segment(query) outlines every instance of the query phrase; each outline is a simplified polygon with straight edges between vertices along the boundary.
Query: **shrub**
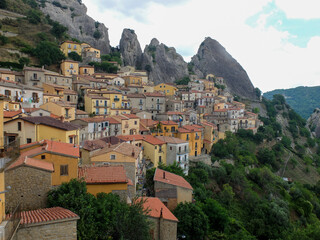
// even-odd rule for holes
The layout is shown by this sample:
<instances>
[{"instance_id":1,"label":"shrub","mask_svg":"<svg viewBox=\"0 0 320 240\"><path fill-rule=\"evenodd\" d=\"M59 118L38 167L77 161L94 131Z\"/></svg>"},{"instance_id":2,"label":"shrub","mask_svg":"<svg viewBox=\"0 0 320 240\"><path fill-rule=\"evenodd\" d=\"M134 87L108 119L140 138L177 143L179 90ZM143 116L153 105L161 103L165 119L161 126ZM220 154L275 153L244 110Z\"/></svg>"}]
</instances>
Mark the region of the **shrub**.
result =
<instances>
[{"instance_id":1,"label":"shrub","mask_svg":"<svg viewBox=\"0 0 320 240\"><path fill-rule=\"evenodd\" d=\"M102 35L100 31L98 30L96 30L93 35L94 38L96 39L100 39Z\"/></svg>"},{"instance_id":2,"label":"shrub","mask_svg":"<svg viewBox=\"0 0 320 240\"><path fill-rule=\"evenodd\" d=\"M4 45L8 43L9 41L9 39L5 36L0 34L0 45Z\"/></svg>"},{"instance_id":3,"label":"shrub","mask_svg":"<svg viewBox=\"0 0 320 240\"><path fill-rule=\"evenodd\" d=\"M53 22L51 32L53 35L59 39L62 38L62 37L68 29L68 28L62 25L57 22Z\"/></svg>"},{"instance_id":4,"label":"shrub","mask_svg":"<svg viewBox=\"0 0 320 240\"><path fill-rule=\"evenodd\" d=\"M51 42L45 41L43 41L38 44L37 45L33 52L34 55L38 58L41 65L49 65L56 64L62 62L60 61L66 58L57 45Z\"/></svg>"},{"instance_id":5,"label":"shrub","mask_svg":"<svg viewBox=\"0 0 320 240\"><path fill-rule=\"evenodd\" d=\"M23 67L24 65L28 66L30 62L30 59L25 57L21 57L19 60L19 62Z\"/></svg>"},{"instance_id":6,"label":"shrub","mask_svg":"<svg viewBox=\"0 0 320 240\"><path fill-rule=\"evenodd\" d=\"M37 10L32 9L28 11L27 16L28 21L33 24L37 24L41 22L41 12Z\"/></svg>"},{"instance_id":7,"label":"shrub","mask_svg":"<svg viewBox=\"0 0 320 240\"><path fill-rule=\"evenodd\" d=\"M70 52L69 54L68 52L68 57L75 61L82 62L82 57L76 52Z\"/></svg>"}]
</instances>

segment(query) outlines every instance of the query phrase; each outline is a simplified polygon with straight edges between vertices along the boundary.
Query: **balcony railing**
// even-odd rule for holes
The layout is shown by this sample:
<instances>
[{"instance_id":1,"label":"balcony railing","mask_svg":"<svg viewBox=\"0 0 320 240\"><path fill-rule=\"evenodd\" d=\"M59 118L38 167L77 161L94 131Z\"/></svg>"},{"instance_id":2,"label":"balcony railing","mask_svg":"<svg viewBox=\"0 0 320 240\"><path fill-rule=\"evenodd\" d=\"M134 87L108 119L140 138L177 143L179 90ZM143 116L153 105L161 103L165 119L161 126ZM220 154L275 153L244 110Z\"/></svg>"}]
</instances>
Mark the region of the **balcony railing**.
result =
<instances>
[{"instance_id":1,"label":"balcony railing","mask_svg":"<svg viewBox=\"0 0 320 240\"><path fill-rule=\"evenodd\" d=\"M119 98L114 98L115 103L116 102L120 100Z\"/></svg>"},{"instance_id":2,"label":"balcony railing","mask_svg":"<svg viewBox=\"0 0 320 240\"><path fill-rule=\"evenodd\" d=\"M41 81L41 77L37 77L31 76L30 79L32 81Z\"/></svg>"},{"instance_id":3,"label":"balcony railing","mask_svg":"<svg viewBox=\"0 0 320 240\"><path fill-rule=\"evenodd\" d=\"M195 140L199 140L199 138L201 137L197 136L196 135Z\"/></svg>"}]
</instances>

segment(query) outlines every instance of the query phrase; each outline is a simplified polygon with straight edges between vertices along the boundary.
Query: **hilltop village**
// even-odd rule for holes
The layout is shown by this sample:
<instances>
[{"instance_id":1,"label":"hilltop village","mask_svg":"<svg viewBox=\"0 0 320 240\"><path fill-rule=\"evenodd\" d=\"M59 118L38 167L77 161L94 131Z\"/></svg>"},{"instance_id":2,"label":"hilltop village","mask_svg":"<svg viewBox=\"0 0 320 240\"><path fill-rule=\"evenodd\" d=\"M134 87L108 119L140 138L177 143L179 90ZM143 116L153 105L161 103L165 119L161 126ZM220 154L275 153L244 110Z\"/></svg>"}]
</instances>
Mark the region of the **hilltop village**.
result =
<instances>
[{"instance_id":1,"label":"hilltop village","mask_svg":"<svg viewBox=\"0 0 320 240\"><path fill-rule=\"evenodd\" d=\"M154 177L154 197L147 198L145 205L152 210L149 214L155 223L162 218L166 221L160 231L160 223L154 225L153 235L163 231L162 239L177 239L177 219L171 212L179 202L192 202L192 186L183 178L156 167L177 163L187 176L190 164L200 161L211 164L210 152L213 145L220 139L224 139L226 131L234 133L241 129L251 129L254 134L262 123L250 107L236 100L229 91L223 78L209 73L204 80L192 75L186 85L167 83L154 84L148 77L148 71L138 70L131 66L122 66L116 61L107 62L116 69L116 73L104 73L88 63L101 62L100 50L85 43L66 41L59 46L66 57L72 52L76 52L82 58L81 62L68 59L61 61L59 73L42 68L25 66L21 72L0 68L0 183L0 225L10 224L13 215L8 217L5 213L11 213L19 206L20 211L25 211L23 222L16 233L22 239L32 232L33 236L44 230L51 240L67 235L67 239L77 239L76 224L79 217L68 209L60 208L46 208L47 196L48 191L72 179L83 179L87 185L87 191L95 196L100 192L118 194L126 203L131 203L134 198L147 196L144 186L146 179L146 171L151 168L157 168ZM6 226L1 231L6 232Z\"/></svg>"}]
</instances>

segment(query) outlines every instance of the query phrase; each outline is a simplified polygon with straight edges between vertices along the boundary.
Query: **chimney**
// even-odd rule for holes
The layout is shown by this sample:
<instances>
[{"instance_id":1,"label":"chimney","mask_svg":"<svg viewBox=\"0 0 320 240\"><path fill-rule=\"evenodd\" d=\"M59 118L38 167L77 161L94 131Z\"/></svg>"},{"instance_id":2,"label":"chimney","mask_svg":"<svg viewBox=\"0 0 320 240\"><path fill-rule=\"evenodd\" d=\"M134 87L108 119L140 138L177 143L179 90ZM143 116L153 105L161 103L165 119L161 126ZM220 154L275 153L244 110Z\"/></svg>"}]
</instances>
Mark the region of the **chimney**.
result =
<instances>
[{"instance_id":1,"label":"chimney","mask_svg":"<svg viewBox=\"0 0 320 240\"><path fill-rule=\"evenodd\" d=\"M163 179L165 179L165 172L163 172Z\"/></svg>"}]
</instances>

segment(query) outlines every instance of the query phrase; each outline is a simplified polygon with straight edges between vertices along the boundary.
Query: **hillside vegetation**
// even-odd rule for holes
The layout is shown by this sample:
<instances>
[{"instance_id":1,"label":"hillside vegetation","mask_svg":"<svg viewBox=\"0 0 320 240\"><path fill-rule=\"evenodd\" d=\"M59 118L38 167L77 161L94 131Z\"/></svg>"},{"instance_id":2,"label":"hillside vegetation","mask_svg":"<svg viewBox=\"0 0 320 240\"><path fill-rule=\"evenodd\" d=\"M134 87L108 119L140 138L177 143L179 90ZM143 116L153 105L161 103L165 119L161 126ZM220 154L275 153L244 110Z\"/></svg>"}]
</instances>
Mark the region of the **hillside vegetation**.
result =
<instances>
[{"instance_id":1,"label":"hillside vegetation","mask_svg":"<svg viewBox=\"0 0 320 240\"><path fill-rule=\"evenodd\" d=\"M278 94L285 96L286 100L287 103L299 114L304 118L307 119L309 118L315 108L319 108L320 106L320 86L316 86L318 87L300 87L288 89L279 89L264 93L263 96L270 100L272 99L273 95Z\"/></svg>"}]
</instances>

